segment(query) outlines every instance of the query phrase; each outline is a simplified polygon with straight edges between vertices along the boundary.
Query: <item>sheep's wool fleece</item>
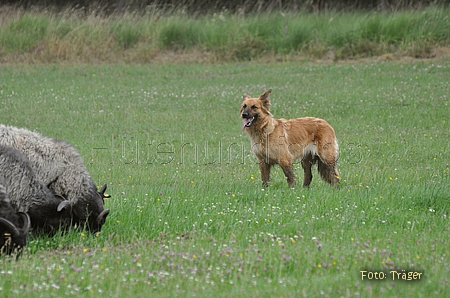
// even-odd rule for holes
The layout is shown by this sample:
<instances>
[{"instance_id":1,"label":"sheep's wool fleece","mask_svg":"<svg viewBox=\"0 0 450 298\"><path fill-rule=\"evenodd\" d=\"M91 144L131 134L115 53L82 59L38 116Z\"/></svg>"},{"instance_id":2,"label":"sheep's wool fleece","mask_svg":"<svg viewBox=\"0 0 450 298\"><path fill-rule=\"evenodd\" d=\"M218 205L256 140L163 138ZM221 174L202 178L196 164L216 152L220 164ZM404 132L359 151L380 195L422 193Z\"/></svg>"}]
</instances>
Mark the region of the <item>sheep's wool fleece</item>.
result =
<instances>
[{"instance_id":1,"label":"sheep's wool fleece","mask_svg":"<svg viewBox=\"0 0 450 298\"><path fill-rule=\"evenodd\" d=\"M4 197L14 206L17 211L24 212L28 212L31 210L37 210L42 206L46 206L50 199L54 198L52 193L49 190L39 179L35 173L26 157L18 150L11 147L0 145L0 183L3 187L0 191L4 193Z\"/></svg>"},{"instance_id":2,"label":"sheep's wool fleece","mask_svg":"<svg viewBox=\"0 0 450 298\"><path fill-rule=\"evenodd\" d=\"M11 146L21 151L28 159L37 176L56 194L61 195L75 204L81 203L92 204L98 195L96 186L87 170L82 158L76 149L67 142L47 137L35 132L11 126L0 124L0 144Z\"/></svg>"}]
</instances>

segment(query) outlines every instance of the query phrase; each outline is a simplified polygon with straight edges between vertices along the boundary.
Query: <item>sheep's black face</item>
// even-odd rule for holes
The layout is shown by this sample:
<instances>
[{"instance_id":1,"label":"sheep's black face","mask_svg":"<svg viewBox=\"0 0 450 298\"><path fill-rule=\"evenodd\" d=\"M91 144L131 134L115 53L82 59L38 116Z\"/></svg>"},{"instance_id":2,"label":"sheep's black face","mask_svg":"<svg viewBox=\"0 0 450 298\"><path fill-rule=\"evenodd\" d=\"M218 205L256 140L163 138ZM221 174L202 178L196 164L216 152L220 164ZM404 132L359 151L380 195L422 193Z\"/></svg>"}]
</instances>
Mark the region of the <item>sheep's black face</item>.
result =
<instances>
[{"instance_id":1,"label":"sheep's black face","mask_svg":"<svg viewBox=\"0 0 450 298\"><path fill-rule=\"evenodd\" d=\"M98 209L103 211L101 211L97 216L91 216L90 219L90 230L94 233L99 232L106 221L106 217L109 215L110 211L109 209L103 209L104 205L104 199L106 198L110 198L111 196L105 193L108 184L104 184L98 193L97 203L99 207Z\"/></svg>"},{"instance_id":2,"label":"sheep's black face","mask_svg":"<svg viewBox=\"0 0 450 298\"><path fill-rule=\"evenodd\" d=\"M15 250L15 246L12 241L11 237L9 233L1 233L0 248L0 255L4 254L5 255L10 255Z\"/></svg>"},{"instance_id":3,"label":"sheep's black face","mask_svg":"<svg viewBox=\"0 0 450 298\"><path fill-rule=\"evenodd\" d=\"M18 257L22 252L27 243L27 235L23 233L19 235L14 237L7 233L6 232L7 237L4 238L5 242L1 248L0 252L3 253L8 254L8 255L16 252ZM3 236L5 235L4 233Z\"/></svg>"},{"instance_id":4,"label":"sheep's black face","mask_svg":"<svg viewBox=\"0 0 450 298\"><path fill-rule=\"evenodd\" d=\"M109 209L103 209L103 202L98 198L96 206L94 206L91 204L87 205L84 209L80 209L74 208L74 219L75 223L86 229L91 233L95 233L99 232L106 221L106 217L107 217L110 211ZM86 214L88 215L86 219Z\"/></svg>"},{"instance_id":5,"label":"sheep's black face","mask_svg":"<svg viewBox=\"0 0 450 298\"><path fill-rule=\"evenodd\" d=\"M106 218L108 215L110 211L109 209L105 209L96 216L90 216L88 222L88 228L90 232L95 233L100 232L102 227L105 223L106 222Z\"/></svg>"},{"instance_id":6,"label":"sheep's black face","mask_svg":"<svg viewBox=\"0 0 450 298\"><path fill-rule=\"evenodd\" d=\"M17 225L8 220L4 218L0 218L0 254L6 254L17 253L17 259L27 243L27 238L30 227L30 219L27 213L19 212L17 214L20 219L17 222L21 221L21 224Z\"/></svg>"},{"instance_id":7,"label":"sheep's black face","mask_svg":"<svg viewBox=\"0 0 450 298\"><path fill-rule=\"evenodd\" d=\"M11 243L11 236L8 232L0 230L0 255L3 254L11 254L12 250Z\"/></svg>"},{"instance_id":8,"label":"sheep's black face","mask_svg":"<svg viewBox=\"0 0 450 298\"><path fill-rule=\"evenodd\" d=\"M74 205L72 211L73 209L74 223L78 226L80 226L85 229L92 233L100 232L101 228L105 224L107 216L109 215L110 211L109 209L104 209L104 198L110 198L110 196L105 193L106 188L106 184L104 184L100 191L92 191L89 196L78 200L78 202L88 202L83 204L79 203Z\"/></svg>"}]
</instances>

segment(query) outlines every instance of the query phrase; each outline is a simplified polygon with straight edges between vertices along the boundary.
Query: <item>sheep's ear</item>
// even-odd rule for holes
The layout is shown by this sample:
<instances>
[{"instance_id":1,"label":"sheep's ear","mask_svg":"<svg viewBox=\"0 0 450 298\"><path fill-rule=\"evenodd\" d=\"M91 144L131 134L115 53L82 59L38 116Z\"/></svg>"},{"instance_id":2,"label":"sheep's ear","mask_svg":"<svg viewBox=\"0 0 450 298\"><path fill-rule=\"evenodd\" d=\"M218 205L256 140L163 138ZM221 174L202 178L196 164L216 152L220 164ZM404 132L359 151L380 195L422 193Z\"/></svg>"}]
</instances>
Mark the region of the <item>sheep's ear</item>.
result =
<instances>
[{"instance_id":1,"label":"sheep's ear","mask_svg":"<svg viewBox=\"0 0 450 298\"><path fill-rule=\"evenodd\" d=\"M108 198L112 197L110 195L105 193L107 186L107 184L104 184L98 193L99 193L102 198Z\"/></svg>"},{"instance_id":2,"label":"sheep's ear","mask_svg":"<svg viewBox=\"0 0 450 298\"><path fill-rule=\"evenodd\" d=\"M57 208L57 212L60 212L64 210L69 212L71 215L72 211L72 206L70 202L71 201L65 200L61 202L60 202Z\"/></svg>"},{"instance_id":3,"label":"sheep's ear","mask_svg":"<svg viewBox=\"0 0 450 298\"><path fill-rule=\"evenodd\" d=\"M24 212L18 212L17 214L22 218L23 224L22 229L22 233L26 235L29 231L31 226L31 222L30 218L28 214Z\"/></svg>"},{"instance_id":4,"label":"sheep's ear","mask_svg":"<svg viewBox=\"0 0 450 298\"><path fill-rule=\"evenodd\" d=\"M103 210L98 216L97 219L97 224L100 226L104 224L106 220L106 218L110 212L110 210L108 209Z\"/></svg>"},{"instance_id":5,"label":"sheep's ear","mask_svg":"<svg viewBox=\"0 0 450 298\"><path fill-rule=\"evenodd\" d=\"M272 91L272 89L268 89L267 91L262 94L259 98L265 108L268 110L270 109L270 94Z\"/></svg>"}]
</instances>

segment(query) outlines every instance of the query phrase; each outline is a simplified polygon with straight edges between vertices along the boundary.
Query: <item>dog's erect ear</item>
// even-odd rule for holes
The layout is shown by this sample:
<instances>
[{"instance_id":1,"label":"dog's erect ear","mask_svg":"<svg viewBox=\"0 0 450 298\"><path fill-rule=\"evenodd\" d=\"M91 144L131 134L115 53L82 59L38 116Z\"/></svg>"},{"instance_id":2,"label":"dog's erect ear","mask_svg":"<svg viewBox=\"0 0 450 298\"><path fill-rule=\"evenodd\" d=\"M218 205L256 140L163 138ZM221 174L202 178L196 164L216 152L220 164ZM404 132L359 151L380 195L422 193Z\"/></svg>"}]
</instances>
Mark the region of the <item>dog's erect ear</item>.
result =
<instances>
[{"instance_id":1,"label":"dog's erect ear","mask_svg":"<svg viewBox=\"0 0 450 298\"><path fill-rule=\"evenodd\" d=\"M250 98L250 96L246 93L244 93L243 97L243 101L244 101L248 98Z\"/></svg>"},{"instance_id":2,"label":"dog's erect ear","mask_svg":"<svg viewBox=\"0 0 450 298\"><path fill-rule=\"evenodd\" d=\"M272 89L268 89L267 91L263 93L260 97L260 100L269 100L269 96L272 91Z\"/></svg>"},{"instance_id":3,"label":"dog's erect ear","mask_svg":"<svg viewBox=\"0 0 450 298\"><path fill-rule=\"evenodd\" d=\"M269 96L272 90L273 89L268 89L267 91L262 94L259 98L263 104L263 105L268 111L270 108L270 100Z\"/></svg>"}]
</instances>

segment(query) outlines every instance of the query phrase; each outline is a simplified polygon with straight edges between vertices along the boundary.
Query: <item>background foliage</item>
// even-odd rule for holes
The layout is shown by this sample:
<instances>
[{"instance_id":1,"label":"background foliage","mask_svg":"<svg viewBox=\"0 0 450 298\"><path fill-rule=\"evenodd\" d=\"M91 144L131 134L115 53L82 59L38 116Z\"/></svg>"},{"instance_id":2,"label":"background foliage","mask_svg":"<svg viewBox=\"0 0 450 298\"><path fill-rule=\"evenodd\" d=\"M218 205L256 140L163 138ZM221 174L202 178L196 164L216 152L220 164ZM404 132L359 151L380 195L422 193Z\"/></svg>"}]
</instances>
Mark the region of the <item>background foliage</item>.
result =
<instances>
[{"instance_id":1,"label":"background foliage","mask_svg":"<svg viewBox=\"0 0 450 298\"><path fill-rule=\"evenodd\" d=\"M127 62L139 63L158 62L218 62L260 60L271 61L295 61L308 59L334 61L340 60L379 57L384 55L383 59L392 60L405 57L422 58L431 58L450 52L450 9L433 6L418 10L408 10L395 12L354 10L348 11L325 10L319 13L308 13L300 10L284 12L278 10L246 14L224 10L216 13L190 14L180 7L168 12L151 6L146 9L107 14L102 7L87 12L80 7L57 10L37 8L26 10L16 7L2 6L0 12L0 62L9 63L98 63Z\"/></svg>"},{"instance_id":2,"label":"background foliage","mask_svg":"<svg viewBox=\"0 0 450 298\"><path fill-rule=\"evenodd\" d=\"M95 1L79 0L40 0L36 1L24 0L5 0L4 3L13 4L26 9L33 7L53 7L58 9L70 7L72 8L77 7L88 11L101 9L103 13L121 13L128 10L141 10L152 6L170 13L175 9L180 10L182 9L191 14L199 14L215 12L226 10L232 13L258 13L282 10L287 11L296 11L300 10L317 11L336 9L352 10L357 9L371 9L387 11L395 11L401 9L422 8L431 4L436 5L449 5L449 0L377 0L357 1L343 0L345 1L327 0L280 0L274 1L250 0L240 1L234 0L230 1L224 0L162 0L99 0Z\"/></svg>"}]
</instances>

